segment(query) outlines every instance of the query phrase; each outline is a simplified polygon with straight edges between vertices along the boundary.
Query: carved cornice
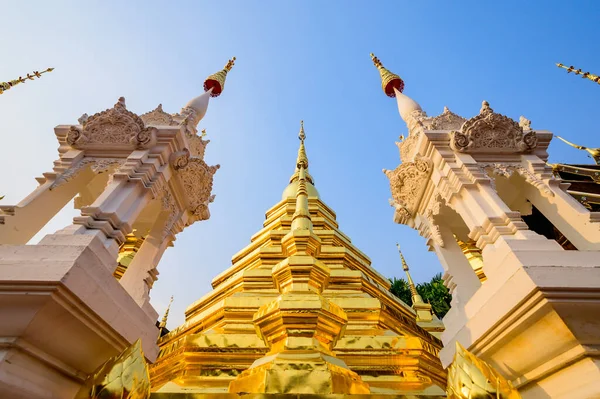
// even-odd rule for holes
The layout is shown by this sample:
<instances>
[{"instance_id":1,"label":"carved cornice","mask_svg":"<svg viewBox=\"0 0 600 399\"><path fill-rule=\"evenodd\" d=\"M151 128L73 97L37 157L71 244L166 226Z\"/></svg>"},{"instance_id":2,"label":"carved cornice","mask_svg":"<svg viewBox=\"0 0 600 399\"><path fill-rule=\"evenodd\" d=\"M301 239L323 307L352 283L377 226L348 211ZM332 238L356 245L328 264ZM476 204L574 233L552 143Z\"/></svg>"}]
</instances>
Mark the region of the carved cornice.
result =
<instances>
[{"instance_id":1,"label":"carved cornice","mask_svg":"<svg viewBox=\"0 0 600 399\"><path fill-rule=\"evenodd\" d=\"M155 142L156 136L156 128L152 127L146 128L142 119L134 113L127 110L125 106L125 101L122 96L114 107L89 117L83 117L79 119L83 124L81 128L77 126L71 126L67 135L66 141L71 147L79 149L96 148L108 146L113 147L130 149L143 148L147 148Z\"/></svg>"},{"instance_id":2,"label":"carved cornice","mask_svg":"<svg viewBox=\"0 0 600 399\"><path fill-rule=\"evenodd\" d=\"M429 159L422 157L417 157L414 162L405 162L400 165L393 171L383 170L390 181L390 185L393 201L391 203L396 209L395 219L400 223L406 223L416 212L425 189L427 185L427 181L432 171L432 164Z\"/></svg>"},{"instance_id":3,"label":"carved cornice","mask_svg":"<svg viewBox=\"0 0 600 399\"><path fill-rule=\"evenodd\" d=\"M50 190L53 190L76 177L78 174L88 166L90 166L92 171L96 174L103 173L119 167L125 163L125 159L114 158L86 157L81 160L74 165L69 167L64 172L60 173L50 187Z\"/></svg>"},{"instance_id":4,"label":"carved cornice","mask_svg":"<svg viewBox=\"0 0 600 399\"><path fill-rule=\"evenodd\" d=\"M491 178L491 184L494 189L496 189L493 175L504 176L502 177L510 178L515 172L524 178L526 182L530 184L534 187L539 190L542 195L546 197L553 197L554 193L550 187L540 178L534 173L524 167L520 164L496 163L479 164L481 171Z\"/></svg>"},{"instance_id":5,"label":"carved cornice","mask_svg":"<svg viewBox=\"0 0 600 399\"><path fill-rule=\"evenodd\" d=\"M517 122L512 119L500 114L493 112L488 103L484 101L480 114L466 121L462 127L461 131L452 131L450 134L450 145L453 150L460 152L472 153L476 152L485 153L521 153L530 151L536 147L537 143L537 137L535 132L530 130L524 133L523 127ZM528 126L525 122L524 126Z\"/></svg>"}]
</instances>

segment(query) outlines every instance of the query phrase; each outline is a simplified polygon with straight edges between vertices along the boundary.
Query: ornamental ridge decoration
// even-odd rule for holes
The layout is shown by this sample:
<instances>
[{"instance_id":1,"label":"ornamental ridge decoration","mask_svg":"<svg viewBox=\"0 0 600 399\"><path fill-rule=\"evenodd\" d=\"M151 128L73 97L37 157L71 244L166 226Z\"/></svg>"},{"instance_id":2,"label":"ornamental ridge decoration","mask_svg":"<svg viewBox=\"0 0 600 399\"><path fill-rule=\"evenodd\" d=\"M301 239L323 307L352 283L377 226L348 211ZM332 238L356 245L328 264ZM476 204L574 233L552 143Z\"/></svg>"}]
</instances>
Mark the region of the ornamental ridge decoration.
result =
<instances>
[{"instance_id":1,"label":"ornamental ridge decoration","mask_svg":"<svg viewBox=\"0 0 600 399\"><path fill-rule=\"evenodd\" d=\"M431 118L427 118L423 120L423 124L427 130L460 130L463 125L467 120L464 118L450 111L448 107L444 107L443 113L437 116Z\"/></svg>"},{"instance_id":2,"label":"ornamental ridge decoration","mask_svg":"<svg viewBox=\"0 0 600 399\"><path fill-rule=\"evenodd\" d=\"M171 115L163 111L161 103L155 109L151 111L140 116L140 117L146 126L177 126L178 124Z\"/></svg>"},{"instance_id":3,"label":"ornamental ridge decoration","mask_svg":"<svg viewBox=\"0 0 600 399\"><path fill-rule=\"evenodd\" d=\"M383 169L383 171L389 179L393 200L389 203L396 208L396 218L404 220L403 223L415 214L426 187L427 180L432 171L432 164L429 159L422 157L418 157L412 162L405 162L400 165L393 171Z\"/></svg>"},{"instance_id":4,"label":"ornamental ridge decoration","mask_svg":"<svg viewBox=\"0 0 600 399\"><path fill-rule=\"evenodd\" d=\"M79 149L92 148L107 145L118 147L135 148L146 148L150 146L154 143L156 136L156 128L152 127L146 127L143 120L136 114L127 110L125 104L125 99L121 96L114 107L88 117L84 115L80 120L82 127L75 126L71 126L68 132L66 139L67 143L73 147Z\"/></svg>"},{"instance_id":5,"label":"ornamental ridge decoration","mask_svg":"<svg viewBox=\"0 0 600 399\"><path fill-rule=\"evenodd\" d=\"M528 152L535 148L537 144L537 136L535 132L529 129L524 133L524 128L530 128L527 123L519 123L508 117L494 112L490 107L488 102L484 101L479 115L472 118L465 122L460 131L452 131L450 134L450 145L453 150L460 152L473 153L473 152L486 153L519 153Z\"/></svg>"}]
</instances>

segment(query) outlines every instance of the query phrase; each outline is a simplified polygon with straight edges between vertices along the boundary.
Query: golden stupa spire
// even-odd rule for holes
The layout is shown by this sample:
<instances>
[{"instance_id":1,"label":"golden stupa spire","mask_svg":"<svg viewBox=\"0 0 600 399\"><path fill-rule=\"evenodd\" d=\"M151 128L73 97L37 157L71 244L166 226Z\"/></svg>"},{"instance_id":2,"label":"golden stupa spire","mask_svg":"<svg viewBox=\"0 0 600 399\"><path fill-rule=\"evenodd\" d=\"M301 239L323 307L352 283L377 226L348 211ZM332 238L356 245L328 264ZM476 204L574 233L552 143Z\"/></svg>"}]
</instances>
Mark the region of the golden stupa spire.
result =
<instances>
[{"instance_id":1,"label":"golden stupa spire","mask_svg":"<svg viewBox=\"0 0 600 399\"><path fill-rule=\"evenodd\" d=\"M409 272L409 267L401 251L400 247L398 243L396 243L397 247L401 260L403 269L407 275L407 279L411 293L413 304L418 303L424 303L422 298L416 289L416 287Z\"/></svg>"},{"instance_id":2,"label":"golden stupa spire","mask_svg":"<svg viewBox=\"0 0 600 399\"><path fill-rule=\"evenodd\" d=\"M592 74L588 72L584 72L583 73L581 69L576 69L572 66L568 67L560 63L556 63L556 67L557 66L564 69L569 73L573 72L577 75L582 75L582 78L586 78L590 80L599 84L600 84L600 76Z\"/></svg>"},{"instance_id":3,"label":"golden stupa spire","mask_svg":"<svg viewBox=\"0 0 600 399\"><path fill-rule=\"evenodd\" d=\"M298 153L297 164L296 166L299 171L298 174L298 184L296 194L296 209L292 218L292 230L312 230L313 226L308 207L308 192L306 184L307 180L307 176L308 160L306 154L304 145L305 135L303 121L301 121L301 128L299 134L299 138L301 142Z\"/></svg>"},{"instance_id":4,"label":"golden stupa spire","mask_svg":"<svg viewBox=\"0 0 600 399\"><path fill-rule=\"evenodd\" d=\"M211 97L218 97L223 91L227 74L232 68L235 62L236 57L232 57L228 62L222 70L218 72L207 77L204 83L204 90L209 92L212 88Z\"/></svg>"},{"instance_id":5,"label":"golden stupa spire","mask_svg":"<svg viewBox=\"0 0 600 399\"><path fill-rule=\"evenodd\" d=\"M28 80L34 80L34 77L40 78L42 74L53 71L55 69L53 68L49 68L46 70L41 72L35 71L31 74L28 73L26 77L25 78L19 77L18 79L12 80L8 82L0 82L0 94L1 94L5 91L21 83L25 83L27 79Z\"/></svg>"},{"instance_id":6,"label":"golden stupa spire","mask_svg":"<svg viewBox=\"0 0 600 399\"><path fill-rule=\"evenodd\" d=\"M554 136L569 145L577 149L583 150L588 152L592 157L598 166L599 164L600 166L600 148L590 148L574 144L559 136Z\"/></svg>"},{"instance_id":7,"label":"golden stupa spire","mask_svg":"<svg viewBox=\"0 0 600 399\"><path fill-rule=\"evenodd\" d=\"M301 125L298 137L299 137L300 141L300 146L298 150L298 154L297 158L296 165L298 171L303 165L304 169L308 169L308 160L304 143L305 138L304 125L302 119L300 123Z\"/></svg>"},{"instance_id":8,"label":"golden stupa spire","mask_svg":"<svg viewBox=\"0 0 600 399\"><path fill-rule=\"evenodd\" d=\"M399 90L397 91L402 92L404 88L404 83L402 79L397 75L391 72L383 66L380 60L372 53L370 55L374 64L378 69L380 73L382 82L382 88L385 94L391 97L396 97L394 89Z\"/></svg>"},{"instance_id":9,"label":"golden stupa spire","mask_svg":"<svg viewBox=\"0 0 600 399\"><path fill-rule=\"evenodd\" d=\"M173 294L170 299L170 301L163 316L162 320L159 325L159 329L166 328L169 312L174 298Z\"/></svg>"}]
</instances>

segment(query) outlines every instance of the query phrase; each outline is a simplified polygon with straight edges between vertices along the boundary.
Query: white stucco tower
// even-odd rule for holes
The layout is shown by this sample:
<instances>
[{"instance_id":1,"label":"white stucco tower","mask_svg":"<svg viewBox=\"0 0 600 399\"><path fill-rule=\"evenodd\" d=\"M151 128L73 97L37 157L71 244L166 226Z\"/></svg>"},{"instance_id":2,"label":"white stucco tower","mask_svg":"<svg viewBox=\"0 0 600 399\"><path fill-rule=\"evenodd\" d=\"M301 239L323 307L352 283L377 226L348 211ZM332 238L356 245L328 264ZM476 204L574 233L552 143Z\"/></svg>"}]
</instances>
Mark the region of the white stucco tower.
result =
<instances>
[{"instance_id":1,"label":"white stucco tower","mask_svg":"<svg viewBox=\"0 0 600 399\"><path fill-rule=\"evenodd\" d=\"M445 272L444 279L453 296L452 308L444 318L443 349L440 356L445 367L452 361L456 341L492 365L519 388L523 398L600 398L600 213L590 211L566 192L567 184L553 177L552 168L547 165L547 148L553 136L550 132L532 129L529 121L522 117L519 122L495 112L485 100L478 115L468 119L457 115L445 108L443 114L429 118L417 103L402 93L404 85L401 79L384 68L375 57L382 78L384 92L397 100L399 114L408 127L408 137L397 143L402 163L394 170L384 170L390 181L395 222L413 227L426 239L430 250L435 251Z\"/></svg>"},{"instance_id":2,"label":"white stucco tower","mask_svg":"<svg viewBox=\"0 0 600 399\"><path fill-rule=\"evenodd\" d=\"M197 125L206 113L210 98L221 94L227 73L233 64L233 59L224 69L206 79L204 93L186 104L178 114L168 114L159 106L149 113L138 115L128 110L123 97L110 109L79 119L79 124L56 126L55 132L59 145L59 156L51 171L38 178L39 186L19 204L0 207L0 398L72 398L86 377L107 360L140 338L147 358L152 361L157 357L158 315L150 304L150 290L158 275L157 266L165 250L185 227L210 217L208 206L213 200L212 189L213 176L219 166L208 166L203 159L207 141L197 135ZM25 245L49 220L73 198L80 213L68 227L44 237L37 245ZM119 261L123 251L127 252L128 261Z\"/></svg>"}]
</instances>

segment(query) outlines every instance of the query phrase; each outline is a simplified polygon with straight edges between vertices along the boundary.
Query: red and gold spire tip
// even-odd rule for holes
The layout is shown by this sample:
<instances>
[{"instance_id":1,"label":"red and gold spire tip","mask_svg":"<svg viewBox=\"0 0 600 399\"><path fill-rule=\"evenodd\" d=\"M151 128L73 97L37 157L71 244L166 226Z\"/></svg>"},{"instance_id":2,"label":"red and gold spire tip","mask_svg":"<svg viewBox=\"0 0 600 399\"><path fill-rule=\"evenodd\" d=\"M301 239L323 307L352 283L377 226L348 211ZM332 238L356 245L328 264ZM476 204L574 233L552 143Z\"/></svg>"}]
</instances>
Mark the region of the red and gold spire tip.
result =
<instances>
[{"instance_id":1,"label":"red and gold spire tip","mask_svg":"<svg viewBox=\"0 0 600 399\"><path fill-rule=\"evenodd\" d=\"M399 92L403 92L404 88L404 81L397 75L391 72L383 66L380 60L372 53L370 55L374 64L378 69L380 73L382 82L382 88L385 94L390 97L396 97L394 89L398 90Z\"/></svg>"},{"instance_id":2,"label":"red and gold spire tip","mask_svg":"<svg viewBox=\"0 0 600 399\"><path fill-rule=\"evenodd\" d=\"M233 67L236 59L236 57L229 60L225 67L220 71L207 77L204 83L204 90L209 92L212 88L211 97L218 97L223 91L227 74Z\"/></svg>"}]
</instances>

